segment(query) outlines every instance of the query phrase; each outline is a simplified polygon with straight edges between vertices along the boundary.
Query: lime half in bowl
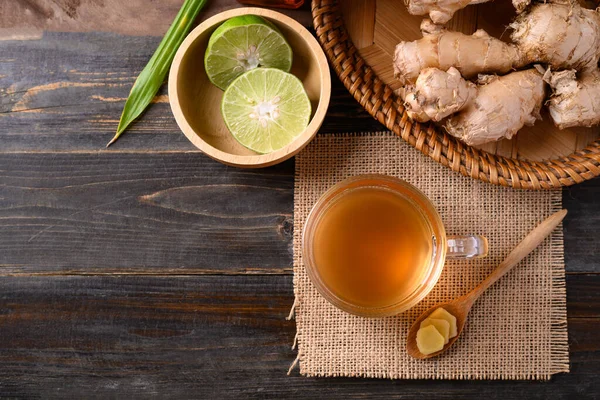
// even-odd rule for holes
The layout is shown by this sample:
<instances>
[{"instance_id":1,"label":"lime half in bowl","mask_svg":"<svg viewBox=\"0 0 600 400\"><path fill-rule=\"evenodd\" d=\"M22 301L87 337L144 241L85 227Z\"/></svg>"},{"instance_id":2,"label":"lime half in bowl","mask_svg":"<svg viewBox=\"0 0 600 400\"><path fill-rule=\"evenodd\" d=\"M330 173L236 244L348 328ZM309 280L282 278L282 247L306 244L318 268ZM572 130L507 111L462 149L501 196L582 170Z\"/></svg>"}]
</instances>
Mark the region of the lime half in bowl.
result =
<instances>
[{"instance_id":1,"label":"lime half in bowl","mask_svg":"<svg viewBox=\"0 0 600 400\"><path fill-rule=\"evenodd\" d=\"M232 82L225 92L222 101L221 110L225 123L236 140L244 146L258 153L265 154L280 149L293 142L306 128L310 120L311 112L311 103L300 80L291 74L275 68L256 68L241 75Z\"/></svg>"}]
</instances>

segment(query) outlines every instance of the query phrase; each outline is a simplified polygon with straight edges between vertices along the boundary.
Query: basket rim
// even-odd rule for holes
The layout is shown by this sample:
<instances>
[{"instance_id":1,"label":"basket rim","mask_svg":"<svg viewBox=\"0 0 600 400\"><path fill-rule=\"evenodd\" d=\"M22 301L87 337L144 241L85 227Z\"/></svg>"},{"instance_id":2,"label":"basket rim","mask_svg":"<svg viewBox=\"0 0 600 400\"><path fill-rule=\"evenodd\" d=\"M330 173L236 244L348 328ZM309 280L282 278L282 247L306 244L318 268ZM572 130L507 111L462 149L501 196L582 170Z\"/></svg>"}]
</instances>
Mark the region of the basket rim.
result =
<instances>
[{"instance_id":1,"label":"basket rim","mask_svg":"<svg viewBox=\"0 0 600 400\"><path fill-rule=\"evenodd\" d=\"M494 155L463 143L430 123L420 123L411 121L404 109L403 102L393 90L379 78L373 70L359 54L350 37L345 26L338 0L312 0L311 8L316 36L332 66L339 78L350 93L368 113L390 130L414 147L437 162L465 176L493 184L520 189L555 189L580 183L600 175L600 138L583 148L567 156L541 161L524 160Z\"/></svg>"}]
</instances>

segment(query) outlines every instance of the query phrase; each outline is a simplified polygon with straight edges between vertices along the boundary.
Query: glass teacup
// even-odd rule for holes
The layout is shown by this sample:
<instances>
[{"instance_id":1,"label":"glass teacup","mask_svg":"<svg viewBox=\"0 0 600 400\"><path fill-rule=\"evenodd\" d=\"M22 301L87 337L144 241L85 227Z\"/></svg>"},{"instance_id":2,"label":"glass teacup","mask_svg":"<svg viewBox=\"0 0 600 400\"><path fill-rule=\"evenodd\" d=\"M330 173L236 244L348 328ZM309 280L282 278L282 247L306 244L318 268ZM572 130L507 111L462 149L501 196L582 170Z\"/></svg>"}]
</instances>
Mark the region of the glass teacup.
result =
<instances>
[{"instance_id":1,"label":"glass teacup","mask_svg":"<svg viewBox=\"0 0 600 400\"><path fill-rule=\"evenodd\" d=\"M362 175L347 179L333 186L316 202L307 219L302 235L302 254L307 273L320 294L338 308L353 314L368 317L380 317L398 314L411 308L424 298L432 289L440 277L446 258L473 258L487 256L487 240L479 235L447 236L441 219L432 204L422 192L405 181L384 175Z\"/></svg>"}]
</instances>

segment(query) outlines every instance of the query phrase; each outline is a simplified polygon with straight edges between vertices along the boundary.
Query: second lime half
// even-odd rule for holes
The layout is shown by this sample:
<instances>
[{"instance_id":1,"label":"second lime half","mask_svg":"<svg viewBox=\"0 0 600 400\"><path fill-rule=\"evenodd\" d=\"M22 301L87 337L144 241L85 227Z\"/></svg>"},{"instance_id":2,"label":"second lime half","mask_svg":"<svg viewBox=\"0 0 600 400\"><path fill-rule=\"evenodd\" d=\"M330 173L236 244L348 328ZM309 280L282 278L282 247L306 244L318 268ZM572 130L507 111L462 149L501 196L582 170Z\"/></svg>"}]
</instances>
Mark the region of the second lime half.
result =
<instances>
[{"instance_id":1,"label":"second lime half","mask_svg":"<svg viewBox=\"0 0 600 400\"><path fill-rule=\"evenodd\" d=\"M301 81L292 74L274 68L257 68L242 75L232 82L225 92L222 101L222 114L226 124L233 136L244 146L259 153L267 153L280 149L295 140L305 129L310 121L311 109L311 103Z\"/></svg>"}]
</instances>

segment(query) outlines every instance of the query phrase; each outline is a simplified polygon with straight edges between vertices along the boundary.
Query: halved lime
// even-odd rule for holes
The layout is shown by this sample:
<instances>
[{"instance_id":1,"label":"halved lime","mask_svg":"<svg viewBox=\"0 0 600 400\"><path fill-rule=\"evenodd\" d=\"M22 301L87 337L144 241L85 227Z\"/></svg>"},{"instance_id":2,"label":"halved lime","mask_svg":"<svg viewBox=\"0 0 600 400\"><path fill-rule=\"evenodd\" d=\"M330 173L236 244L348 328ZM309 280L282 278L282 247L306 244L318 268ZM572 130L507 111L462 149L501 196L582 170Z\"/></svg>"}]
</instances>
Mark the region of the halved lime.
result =
<instances>
[{"instance_id":1,"label":"halved lime","mask_svg":"<svg viewBox=\"0 0 600 400\"><path fill-rule=\"evenodd\" d=\"M270 22L258 16L252 15L244 15L229 19L217 28L210 37L204 59L206 72L211 82L224 91L233 80L245 72L258 67L269 67L289 71L292 64L292 50L279 30Z\"/></svg>"},{"instance_id":2,"label":"halved lime","mask_svg":"<svg viewBox=\"0 0 600 400\"><path fill-rule=\"evenodd\" d=\"M259 153L268 153L279 149L289 144L302 133L309 123L311 112L311 104L300 80L291 74L274 68L257 68L243 74L232 82L224 93L221 109L224 120L232 134L242 145Z\"/></svg>"}]
</instances>

